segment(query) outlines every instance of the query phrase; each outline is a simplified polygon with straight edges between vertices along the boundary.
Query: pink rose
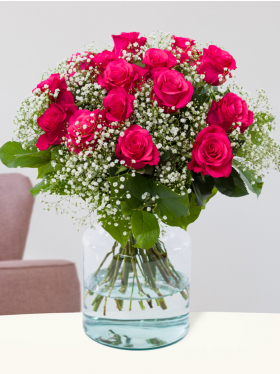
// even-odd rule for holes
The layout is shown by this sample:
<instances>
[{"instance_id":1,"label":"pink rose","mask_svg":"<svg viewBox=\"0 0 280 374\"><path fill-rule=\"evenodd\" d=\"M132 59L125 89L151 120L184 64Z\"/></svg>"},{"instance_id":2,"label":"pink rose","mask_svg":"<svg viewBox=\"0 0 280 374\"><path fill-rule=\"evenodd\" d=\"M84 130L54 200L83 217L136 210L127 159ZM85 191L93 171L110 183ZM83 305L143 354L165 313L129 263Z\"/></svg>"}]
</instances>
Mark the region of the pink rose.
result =
<instances>
[{"instance_id":1,"label":"pink rose","mask_svg":"<svg viewBox=\"0 0 280 374\"><path fill-rule=\"evenodd\" d=\"M59 74L52 74L48 79L43 81L37 85L37 86L32 92L37 88L38 88L43 92L48 88L52 94L54 93L56 89L59 89L59 93L56 99L52 96L50 96L50 101L55 102L59 105L69 114L68 117L71 115L78 109L76 105L75 106L75 101L73 96L71 92L67 90L67 85L64 77L60 78ZM47 86L49 87L44 87Z\"/></svg>"},{"instance_id":2,"label":"pink rose","mask_svg":"<svg viewBox=\"0 0 280 374\"><path fill-rule=\"evenodd\" d=\"M96 54L94 58L94 62L95 66L99 67L101 72L103 73L109 63L113 61L118 60L118 58L115 53L112 52L107 50L104 50L103 52Z\"/></svg>"},{"instance_id":3,"label":"pink rose","mask_svg":"<svg viewBox=\"0 0 280 374\"><path fill-rule=\"evenodd\" d=\"M180 61L181 63L185 61L189 61L190 57L189 53L187 52L192 52L193 47L196 43L195 40L189 39L190 38L177 37L174 35L172 35L172 39L175 41L171 44L172 49L176 51L176 52L181 54ZM179 49L183 51L181 52L179 52Z\"/></svg>"},{"instance_id":4,"label":"pink rose","mask_svg":"<svg viewBox=\"0 0 280 374\"><path fill-rule=\"evenodd\" d=\"M169 70L166 68L160 68L153 71L153 80L154 84L153 88L153 92L155 95L154 99L162 106L169 108L175 107L175 110L185 107L191 100L193 93L193 88L192 84L188 81L186 81L183 74L178 72L175 70Z\"/></svg>"},{"instance_id":5,"label":"pink rose","mask_svg":"<svg viewBox=\"0 0 280 374\"><path fill-rule=\"evenodd\" d=\"M88 110L79 110L74 113L70 118L69 122L69 126L67 130L68 133L66 137L67 141L67 146L71 152L79 153L83 151L89 147L96 147L96 142L103 127L104 123L104 111L97 109L92 112Z\"/></svg>"},{"instance_id":6,"label":"pink rose","mask_svg":"<svg viewBox=\"0 0 280 374\"><path fill-rule=\"evenodd\" d=\"M196 141L193 146L192 155L192 160L187 165L189 170L193 170L196 174L200 172L204 175L209 175L215 178L224 177L228 177L232 170L232 161L233 157L231 145L226 133L220 126L210 126L200 131L197 136Z\"/></svg>"},{"instance_id":7,"label":"pink rose","mask_svg":"<svg viewBox=\"0 0 280 374\"><path fill-rule=\"evenodd\" d=\"M36 145L39 150L46 150L50 145L54 145L62 143L62 137L66 135L66 113L61 106L54 103L52 103L42 116L39 117L37 121L39 127L44 130L45 133L40 136Z\"/></svg>"},{"instance_id":8,"label":"pink rose","mask_svg":"<svg viewBox=\"0 0 280 374\"><path fill-rule=\"evenodd\" d=\"M138 47L144 46L147 40L147 38L143 37L139 38L140 33L136 32L132 32L128 33L123 32L119 35L112 35L112 36L114 43L114 47L113 51L117 56L121 56L121 58L123 54L122 51L124 50L130 53L134 54L139 52L140 48ZM128 48L129 44L131 44L133 48ZM134 45L135 43L139 44L135 47Z\"/></svg>"},{"instance_id":9,"label":"pink rose","mask_svg":"<svg viewBox=\"0 0 280 374\"><path fill-rule=\"evenodd\" d=\"M231 77L230 70L236 69L236 63L233 57L227 52L211 44L208 49L203 48L203 55L200 60L200 64L197 70L197 74L204 74L205 76L204 81L211 85L216 86L221 85L225 80L225 76L228 75ZM219 79L219 75L223 75L223 79L221 82Z\"/></svg>"},{"instance_id":10,"label":"pink rose","mask_svg":"<svg viewBox=\"0 0 280 374\"><path fill-rule=\"evenodd\" d=\"M51 74L49 78L39 83L36 88L33 89L32 92L38 88L43 92L48 88L52 94L54 93L56 89L63 90L67 89L67 87L66 82L64 77L60 78L59 74L58 73L56 74Z\"/></svg>"},{"instance_id":11,"label":"pink rose","mask_svg":"<svg viewBox=\"0 0 280 374\"><path fill-rule=\"evenodd\" d=\"M158 49L154 48L149 48L151 49L146 50L144 59L142 60L143 64L145 64L150 68L158 68L162 67L171 68L176 65L177 61L175 57L172 53L171 51Z\"/></svg>"},{"instance_id":12,"label":"pink rose","mask_svg":"<svg viewBox=\"0 0 280 374\"><path fill-rule=\"evenodd\" d=\"M230 132L235 128L239 127L242 134L253 122L253 112L248 110L247 104L245 100L233 93L227 93L222 99L217 102L213 100L209 111L207 115L206 122L210 125L218 125L224 129L225 131ZM236 123L240 123L239 125Z\"/></svg>"},{"instance_id":13,"label":"pink rose","mask_svg":"<svg viewBox=\"0 0 280 374\"><path fill-rule=\"evenodd\" d=\"M132 125L124 131L124 135L119 137L115 152L115 156L120 160L125 161L125 166L130 167L134 169L140 169L148 165L158 165L160 158L159 153L157 147L153 144L151 136L148 131L144 129L137 125ZM136 161L133 164L132 160Z\"/></svg>"},{"instance_id":14,"label":"pink rose","mask_svg":"<svg viewBox=\"0 0 280 374\"><path fill-rule=\"evenodd\" d=\"M110 62L105 69L103 77L101 76L98 77L98 84L104 88L108 91L114 88L123 87L127 91L131 89L135 85L142 82L145 76L148 72L148 70L133 64L129 64L126 60L122 59L118 59L118 60Z\"/></svg>"},{"instance_id":15,"label":"pink rose","mask_svg":"<svg viewBox=\"0 0 280 374\"><path fill-rule=\"evenodd\" d=\"M116 88L111 90L107 96L103 100L103 104L106 111L106 118L108 122L118 122L123 121L128 118L129 118L133 111L133 102L135 98L133 95L128 94L124 88Z\"/></svg>"}]
</instances>

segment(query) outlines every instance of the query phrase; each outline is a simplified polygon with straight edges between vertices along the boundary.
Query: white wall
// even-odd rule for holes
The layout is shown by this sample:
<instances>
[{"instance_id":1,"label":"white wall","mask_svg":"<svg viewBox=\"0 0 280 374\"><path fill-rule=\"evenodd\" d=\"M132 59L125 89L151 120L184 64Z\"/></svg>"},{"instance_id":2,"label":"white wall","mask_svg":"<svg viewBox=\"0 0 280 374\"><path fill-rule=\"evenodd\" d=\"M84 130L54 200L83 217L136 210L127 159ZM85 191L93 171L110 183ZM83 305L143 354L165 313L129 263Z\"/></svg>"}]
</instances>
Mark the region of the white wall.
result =
<instances>
[{"instance_id":1,"label":"white wall","mask_svg":"<svg viewBox=\"0 0 280 374\"><path fill-rule=\"evenodd\" d=\"M110 35L126 31L140 31L143 35L155 30L169 31L178 36L190 37L202 42L210 41L227 49L237 60L237 80L253 93L257 88L264 88L268 94L276 115L280 120L279 70L280 52L280 2L144 2L140 3L126 2L78 2L16 3L0 2L0 36L1 40L0 79L0 144L12 138L14 115L22 100L38 83L44 70L55 65L61 59L81 50L94 39L101 46L111 42ZM280 256L279 235L280 175L272 171L266 178L263 193L259 199L251 195L240 199L228 198L220 195L213 199L198 221L189 228L193 241L192 282L192 311L280 312ZM53 212L45 212L40 202L36 201L25 255L25 259L63 258L75 261L81 277L81 234L68 216L58 216ZM36 183L36 170L18 169L20 173L27 175ZM0 173L15 172L1 164ZM280 130L274 136L280 141Z\"/></svg>"}]
</instances>

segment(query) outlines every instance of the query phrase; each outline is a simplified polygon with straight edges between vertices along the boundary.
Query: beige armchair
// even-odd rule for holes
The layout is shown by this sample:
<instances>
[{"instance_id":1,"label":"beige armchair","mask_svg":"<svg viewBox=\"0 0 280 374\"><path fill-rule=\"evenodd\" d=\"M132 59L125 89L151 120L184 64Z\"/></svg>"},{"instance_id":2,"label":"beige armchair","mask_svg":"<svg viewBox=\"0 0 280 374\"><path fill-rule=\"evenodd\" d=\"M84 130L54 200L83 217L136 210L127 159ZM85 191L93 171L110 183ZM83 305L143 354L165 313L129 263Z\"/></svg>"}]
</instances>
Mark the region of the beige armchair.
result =
<instances>
[{"instance_id":1,"label":"beige armchair","mask_svg":"<svg viewBox=\"0 0 280 374\"><path fill-rule=\"evenodd\" d=\"M71 312L76 312L80 311L80 287L75 264L69 261L63 260L22 260L24 252L34 200L29 191L32 187L30 179L20 174L15 173L13 174L4 174L0 175L0 315L15 314L48 313Z\"/></svg>"}]
</instances>

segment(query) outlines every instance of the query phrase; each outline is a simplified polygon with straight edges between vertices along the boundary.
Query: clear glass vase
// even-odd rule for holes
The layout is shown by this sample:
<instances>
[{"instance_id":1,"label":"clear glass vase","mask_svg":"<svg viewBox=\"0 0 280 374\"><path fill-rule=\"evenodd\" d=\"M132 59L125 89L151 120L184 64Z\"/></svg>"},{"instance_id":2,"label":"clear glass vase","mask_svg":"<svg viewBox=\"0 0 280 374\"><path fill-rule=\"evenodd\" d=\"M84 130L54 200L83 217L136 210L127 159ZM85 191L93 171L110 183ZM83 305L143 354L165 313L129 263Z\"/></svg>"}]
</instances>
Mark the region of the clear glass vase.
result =
<instances>
[{"instance_id":1,"label":"clear glass vase","mask_svg":"<svg viewBox=\"0 0 280 374\"><path fill-rule=\"evenodd\" d=\"M87 229L83 236L84 287L83 322L85 333L96 342L112 347L130 350L138 350L159 348L178 342L189 332L189 307L190 285L191 255L191 240L188 232L176 227L164 227L157 243L151 248L147 250L134 247L135 239L131 236L124 248L109 235L101 226L97 225L94 229Z\"/></svg>"}]
</instances>

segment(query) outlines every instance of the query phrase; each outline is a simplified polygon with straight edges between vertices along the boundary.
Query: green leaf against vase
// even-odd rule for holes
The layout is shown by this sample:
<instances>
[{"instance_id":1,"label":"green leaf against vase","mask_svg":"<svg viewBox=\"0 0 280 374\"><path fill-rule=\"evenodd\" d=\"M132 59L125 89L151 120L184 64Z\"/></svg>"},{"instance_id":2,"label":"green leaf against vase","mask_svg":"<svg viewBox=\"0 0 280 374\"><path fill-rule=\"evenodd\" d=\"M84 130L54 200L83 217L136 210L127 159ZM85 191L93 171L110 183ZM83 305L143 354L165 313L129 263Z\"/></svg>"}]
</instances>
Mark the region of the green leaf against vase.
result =
<instances>
[{"instance_id":1,"label":"green leaf against vase","mask_svg":"<svg viewBox=\"0 0 280 374\"><path fill-rule=\"evenodd\" d=\"M13 142L8 142L3 145L0 149L0 158L3 164L10 168L24 167L37 168L41 166L46 165L49 161L51 157L50 151L40 151L38 152L36 147L32 147L31 149L23 149L20 142L11 141Z\"/></svg>"},{"instance_id":2,"label":"green leaf against vase","mask_svg":"<svg viewBox=\"0 0 280 374\"><path fill-rule=\"evenodd\" d=\"M136 240L134 247L138 247L144 249L148 249L152 247L156 243L158 239L160 234L160 230L158 222L156 216L151 213L145 211L135 210L132 215L131 220L132 232Z\"/></svg>"},{"instance_id":3,"label":"green leaf against vase","mask_svg":"<svg viewBox=\"0 0 280 374\"><path fill-rule=\"evenodd\" d=\"M130 236L131 231L128 226L129 222L129 220L124 220L122 216L121 212L118 212L114 221L110 217L105 219L103 218L100 220L103 228L118 242L124 247Z\"/></svg>"},{"instance_id":4,"label":"green leaf against vase","mask_svg":"<svg viewBox=\"0 0 280 374\"><path fill-rule=\"evenodd\" d=\"M153 180L144 177L136 173L135 177L127 176L124 183L124 186L127 191L141 201L143 193L147 192L154 196L159 196L156 200L157 207L156 208L156 212L160 218L166 216L171 219L174 219L180 216L184 216L189 213L188 204L189 206L188 196L187 194L183 195L180 195L174 192L169 188L159 183L159 184L154 183Z\"/></svg>"},{"instance_id":5,"label":"green leaf against vase","mask_svg":"<svg viewBox=\"0 0 280 374\"><path fill-rule=\"evenodd\" d=\"M258 196L259 196L262 190L263 184L264 184L261 177L256 177L253 171L247 170L242 169L241 167L236 160L233 160L233 164L236 169L238 170L240 177L246 185L250 191L254 193Z\"/></svg>"}]
</instances>

